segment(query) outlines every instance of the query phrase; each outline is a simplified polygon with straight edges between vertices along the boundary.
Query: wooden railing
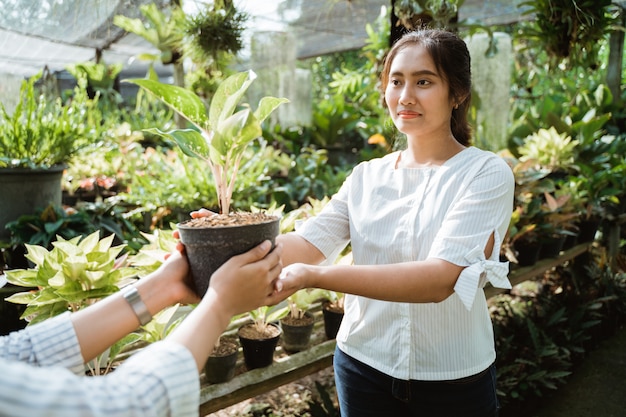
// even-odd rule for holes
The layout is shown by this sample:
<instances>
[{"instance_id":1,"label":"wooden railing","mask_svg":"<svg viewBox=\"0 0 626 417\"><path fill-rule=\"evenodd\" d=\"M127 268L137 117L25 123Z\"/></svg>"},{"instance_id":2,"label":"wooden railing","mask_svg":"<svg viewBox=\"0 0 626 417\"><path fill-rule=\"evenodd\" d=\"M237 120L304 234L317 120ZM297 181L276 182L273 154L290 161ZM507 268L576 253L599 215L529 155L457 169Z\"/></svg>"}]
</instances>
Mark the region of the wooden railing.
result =
<instances>
[{"instance_id":1,"label":"wooden railing","mask_svg":"<svg viewBox=\"0 0 626 417\"><path fill-rule=\"evenodd\" d=\"M200 397L200 415L203 416L238 403L247 399L264 393L307 376L331 366L335 347L335 340L324 340L323 324L320 305L313 309L316 320L316 329L311 341L311 347L304 351L288 355L278 346L274 363L268 367L242 372L231 380L227 382L218 384L208 384L202 381ZM509 279L513 285L540 277L548 270L563 264L588 251L591 244L587 243L578 245L561 253L559 257L555 258L544 259L531 266L514 269L509 275ZM488 285L485 289L486 298L490 298L507 290L492 287ZM245 365L239 365L240 370Z\"/></svg>"}]
</instances>

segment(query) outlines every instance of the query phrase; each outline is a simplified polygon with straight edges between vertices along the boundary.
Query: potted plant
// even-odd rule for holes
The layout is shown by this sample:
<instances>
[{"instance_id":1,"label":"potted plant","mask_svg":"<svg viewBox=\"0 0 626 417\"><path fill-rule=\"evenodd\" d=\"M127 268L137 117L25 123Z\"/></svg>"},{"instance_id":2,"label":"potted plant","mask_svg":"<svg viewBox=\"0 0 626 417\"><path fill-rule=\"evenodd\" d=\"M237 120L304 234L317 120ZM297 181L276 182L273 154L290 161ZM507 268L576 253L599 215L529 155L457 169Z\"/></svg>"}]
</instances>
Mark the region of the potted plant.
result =
<instances>
[{"instance_id":1,"label":"potted plant","mask_svg":"<svg viewBox=\"0 0 626 417\"><path fill-rule=\"evenodd\" d=\"M95 106L95 101L88 99L84 90L79 86L75 87L72 99L66 104L58 97L50 99L36 91L35 84L41 77L41 73L22 82L19 101L11 115L0 102L0 195L12 197L0 199L0 239L7 239L10 235L5 229L6 224L24 214L32 213L34 209L44 207L51 203L61 205L61 180L65 166L77 152L93 143L101 126L101 117Z\"/></svg>"},{"instance_id":2,"label":"potted plant","mask_svg":"<svg viewBox=\"0 0 626 417\"><path fill-rule=\"evenodd\" d=\"M181 241L185 245L192 276L198 292L201 296L206 292L211 274L232 256L245 252L268 238L272 243L279 232L279 216L270 216L263 212L230 212L232 193L244 152L253 141L262 135L262 122L279 106L289 100L283 98L263 97L254 112L247 103L238 110L239 103L256 76L252 70L233 74L221 83L212 99L207 112L204 102L194 93L184 88L148 79L134 79L130 81L149 91L193 125L188 129L177 129L165 132L155 128L148 131L175 141L186 155L205 161L213 175L218 197L220 213L215 216L189 220L178 225Z\"/></svg>"},{"instance_id":3,"label":"potted plant","mask_svg":"<svg viewBox=\"0 0 626 417\"><path fill-rule=\"evenodd\" d=\"M251 322L243 325L238 329L237 333L242 349L246 366L248 370L260 368L268 366L273 362L273 355L278 343L281 333L280 327L275 323L288 313L288 307L284 302L273 306L263 306L249 312Z\"/></svg>"},{"instance_id":4,"label":"potted plant","mask_svg":"<svg viewBox=\"0 0 626 417\"><path fill-rule=\"evenodd\" d=\"M335 339L344 316L344 304L345 294L333 291L325 290L324 293L322 309L325 333L327 339Z\"/></svg>"},{"instance_id":5,"label":"potted plant","mask_svg":"<svg viewBox=\"0 0 626 417\"><path fill-rule=\"evenodd\" d=\"M81 236L66 240L60 237L52 244L54 248L50 251L40 246L27 244L27 257L36 267L27 269L6 270L7 281L15 285L28 288L29 291L13 294L7 301L28 306L22 315L31 325L66 311L77 311L115 292L134 281L135 272L132 268L118 265L122 262L117 257L126 245L112 246L114 234L99 240L99 232L97 231L81 239Z\"/></svg>"},{"instance_id":6,"label":"potted plant","mask_svg":"<svg viewBox=\"0 0 626 417\"><path fill-rule=\"evenodd\" d=\"M548 129L540 129L527 137L518 149L520 156L520 162L534 161L537 166L550 171L549 175L558 177L573 172L575 167L574 163L577 155L576 148L579 144L579 140L572 140L572 137L566 133L559 133L553 126Z\"/></svg>"},{"instance_id":7,"label":"potted plant","mask_svg":"<svg viewBox=\"0 0 626 417\"><path fill-rule=\"evenodd\" d=\"M238 355L240 345L236 337L230 335L222 334L218 340L204 367L206 380L210 383L222 383L231 380L235 374Z\"/></svg>"},{"instance_id":8,"label":"potted plant","mask_svg":"<svg viewBox=\"0 0 626 417\"><path fill-rule=\"evenodd\" d=\"M283 335L282 342L283 349L288 352L296 352L301 351L307 348L309 343L315 321L313 314L309 310L313 300L314 295L313 291L303 289L294 293L287 299L289 308L288 313L280 319L280 323Z\"/></svg>"}]
</instances>

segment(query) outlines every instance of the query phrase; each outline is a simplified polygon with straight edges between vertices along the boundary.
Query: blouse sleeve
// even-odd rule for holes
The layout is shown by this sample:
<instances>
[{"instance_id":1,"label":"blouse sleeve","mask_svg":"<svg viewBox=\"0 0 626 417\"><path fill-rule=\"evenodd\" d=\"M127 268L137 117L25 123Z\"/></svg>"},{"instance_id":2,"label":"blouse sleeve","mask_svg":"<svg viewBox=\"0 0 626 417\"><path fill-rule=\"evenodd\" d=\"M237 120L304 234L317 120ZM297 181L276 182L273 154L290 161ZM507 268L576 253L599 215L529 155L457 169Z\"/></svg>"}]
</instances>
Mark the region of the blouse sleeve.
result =
<instances>
[{"instance_id":1,"label":"blouse sleeve","mask_svg":"<svg viewBox=\"0 0 626 417\"><path fill-rule=\"evenodd\" d=\"M492 155L480 163L476 163L472 173L466 177L458 197L449 208L429 253L429 257L440 258L457 265L466 267L459 276L454 289L467 309L471 309L478 288L482 288L487 281L498 288L511 288L508 278L508 262L499 262L501 243L509 225L513 206L514 180L510 167L499 157ZM492 232L495 238L494 247L489 260L484 257L484 248Z\"/></svg>"},{"instance_id":2,"label":"blouse sleeve","mask_svg":"<svg viewBox=\"0 0 626 417\"><path fill-rule=\"evenodd\" d=\"M151 345L127 359L122 365L106 376L90 377L74 374L63 366L65 361L59 361L58 365L50 365L48 360L26 360L21 362L14 354L0 358L0 415L10 417L38 415L51 417L94 416L98 417L173 416L197 416L199 404L199 378L195 362L190 352L180 345L163 341ZM34 342L32 351L39 351ZM49 319L43 324L55 319Z\"/></svg>"},{"instance_id":3,"label":"blouse sleeve","mask_svg":"<svg viewBox=\"0 0 626 417\"><path fill-rule=\"evenodd\" d=\"M350 239L350 232L348 202L348 198L352 176L355 174L351 173L347 178L337 192L317 215L308 219L296 228L296 233L301 236L312 244L323 253L326 258L326 264L332 264L340 253L346 246Z\"/></svg>"},{"instance_id":4,"label":"blouse sleeve","mask_svg":"<svg viewBox=\"0 0 626 417\"><path fill-rule=\"evenodd\" d=\"M68 312L34 325L0 338L0 357L13 361L18 361L37 366L57 366L69 369L75 373L84 372L84 365L78 342L70 318L70 313Z\"/></svg>"}]
</instances>

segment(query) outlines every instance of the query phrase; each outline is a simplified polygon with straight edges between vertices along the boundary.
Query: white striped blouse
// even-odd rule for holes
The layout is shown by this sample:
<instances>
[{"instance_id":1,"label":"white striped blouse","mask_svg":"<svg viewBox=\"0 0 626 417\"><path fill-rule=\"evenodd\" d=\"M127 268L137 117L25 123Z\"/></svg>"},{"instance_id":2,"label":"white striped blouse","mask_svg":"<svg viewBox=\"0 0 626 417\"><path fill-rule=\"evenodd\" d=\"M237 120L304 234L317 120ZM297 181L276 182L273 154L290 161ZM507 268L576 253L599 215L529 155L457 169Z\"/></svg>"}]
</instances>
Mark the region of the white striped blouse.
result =
<instances>
[{"instance_id":1,"label":"white striped blouse","mask_svg":"<svg viewBox=\"0 0 626 417\"><path fill-rule=\"evenodd\" d=\"M189 351L183 346L165 341L154 343L132 356L113 372L105 376L91 377L85 376L83 363L77 339L68 312L0 338L0 416L7 417L43 416L56 417L91 416L113 417L150 416L197 416L199 408L199 377L194 359Z\"/></svg>"},{"instance_id":2,"label":"white striped blouse","mask_svg":"<svg viewBox=\"0 0 626 417\"><path fill-rule=\"evenodd\" d=\"M438 258L466 267L458 278L454 294L441 303L401 303L381 301L347 294L345 305L345 314L337 339L338 347L350 356L396 378L422 380L451 380L473 375L487 368L495 359L493 330L482 288L488 279L496 287L511 288L507 277L508 264L499 261L500 246L509 224L513 206L514 179L511 169L501 157L474 147L468 147L439 166L420 168L396 168L399 152L357 165L341 188L317 217L311 218L296 230L331 260L350 241L355 264L389 264ZM485 259L484 248L491 233L495 233L496 243L490 260Z\"/></svg>"}]
</instances>

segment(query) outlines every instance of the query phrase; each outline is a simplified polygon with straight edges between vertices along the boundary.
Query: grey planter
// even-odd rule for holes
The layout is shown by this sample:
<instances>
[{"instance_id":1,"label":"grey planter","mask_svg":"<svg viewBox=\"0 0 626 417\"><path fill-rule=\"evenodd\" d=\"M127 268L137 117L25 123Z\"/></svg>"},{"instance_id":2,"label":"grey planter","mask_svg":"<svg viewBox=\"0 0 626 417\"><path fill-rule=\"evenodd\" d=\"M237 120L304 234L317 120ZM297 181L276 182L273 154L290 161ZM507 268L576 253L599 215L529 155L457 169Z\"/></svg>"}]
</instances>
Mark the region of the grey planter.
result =
<instances>
[{"instance_id":1,"label":"grey planter","mask_svg":"<svg viewBox=\"0 0 626 417\"><path fill-rule=\"evenodd\" d=\"M11 234L5 228L6 224L17 219L21 216L27 214L33 214L37 208L44 208L51 204L60 205L62 197L61 180L65 166L56 166L48 169L8 168L0 168L0 216L0 240L9 240Z\"/></svg>"},{"instance_id":2,"label":"grey planter","mask_svg":"<svg viewBox=\"0 0 626 417\"><path fill-rule=\"evenodd\" d=\"M203 296L208 288L211 275L224 263L233 256L246 252L265 240L269 240L274 244L279 231L280 218L276 217L272 220L262 223L229 226L209 227L194 227L188 225L189 221L178 225L181 242L185 245L185 249L190 266L190 270L198 295Z\"/></svg>"}]
</instances>

